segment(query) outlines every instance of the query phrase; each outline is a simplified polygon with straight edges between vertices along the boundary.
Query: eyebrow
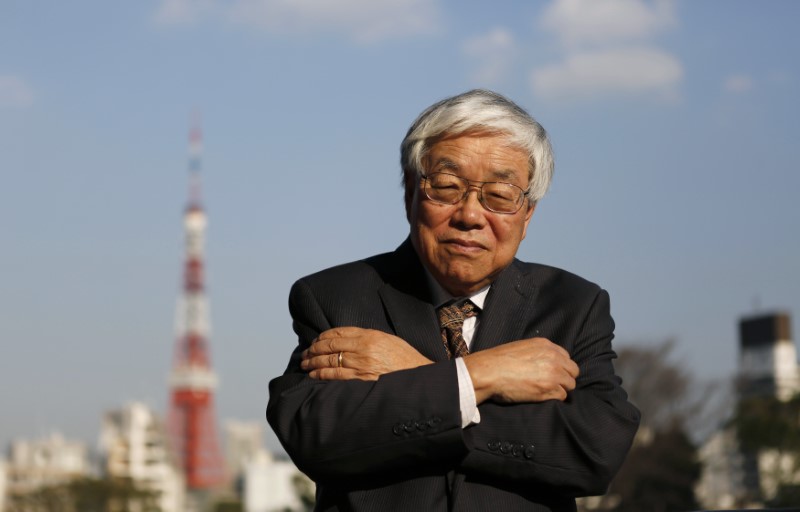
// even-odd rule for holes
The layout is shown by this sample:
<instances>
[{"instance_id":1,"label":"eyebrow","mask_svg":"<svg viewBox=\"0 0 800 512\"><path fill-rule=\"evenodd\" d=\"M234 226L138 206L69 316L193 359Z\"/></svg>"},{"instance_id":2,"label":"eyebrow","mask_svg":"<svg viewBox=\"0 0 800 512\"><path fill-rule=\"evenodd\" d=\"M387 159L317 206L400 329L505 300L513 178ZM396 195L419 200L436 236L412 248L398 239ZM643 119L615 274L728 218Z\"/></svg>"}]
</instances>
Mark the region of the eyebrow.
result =
<instances>
[{"instance_id":1,"label":"eyebrow","mask_svg":"<svg viewBox=\"0 0 800 512\"><path fill-rule=\"evenodd\" d=\"M506 169L499 169L490 171L491 178L512 182L516 176L516 172L514 170ZM440 158L434 166L435 171L448 170L456 171L460 169L460 167L457 163L447 158Z\"/></svg>"},{"instance_id":2,"label":"eyebrow","mask_svg":"<svg viewBox=\"0 0 800 512\"><path fill-rule=\"evenodd\" d=\"M457 170L460 168L458 164L451 160L446 158L440 158L434 166L434 168L438 170L442 169L453 170Z\"/></svg>"},{"instance_id":3,"label":"eyebrow","mask_svg":"<svg viewBox=\"0 0 800 512\"><path fill-rule=\"evenodd\" d=\"M491 175L496 178L507 180L510 180L516 177L516 173L512 170L504 169L499 170L495 170L491 171Z\"/></svg>"}]
</instances>

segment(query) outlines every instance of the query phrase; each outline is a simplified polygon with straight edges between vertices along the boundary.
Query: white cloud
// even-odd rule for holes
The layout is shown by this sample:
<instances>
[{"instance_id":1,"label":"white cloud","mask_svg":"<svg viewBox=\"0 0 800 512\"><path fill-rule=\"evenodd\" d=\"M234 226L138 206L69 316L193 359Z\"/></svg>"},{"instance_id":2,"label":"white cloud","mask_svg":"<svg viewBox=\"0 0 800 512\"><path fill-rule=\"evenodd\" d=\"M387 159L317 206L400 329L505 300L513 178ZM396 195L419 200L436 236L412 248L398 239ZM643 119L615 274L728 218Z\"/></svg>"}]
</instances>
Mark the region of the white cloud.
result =
<instances>
[{"instance_id":1,"label":"white cloud","mask_svg":"<svg viewBox=\"0 0 800 512\"><path fill-rule=\"evenodd\" d=\"M22 108L32 106L34 99L34 95L32 89L28 86L24 80L17 76L11 75L0 75L0 108L6 107L9 108Z\"/></svg>"},{"instance_id":2,"label":"white cloud","mask_svg":"<svg viewBox=\"0 0 800 512\"><path fill-rule=\"evenodd\" d=\"M463 42L462 49L465 55L472 60L475 65L475 69L472 79L480 83L489 84L497 83L502 80L509 70L513 61L515 50L515 45L512 34L504 28L496 28L485 34Z\"/></svg>"},{"instance_id":3,"label":"white cloud","mask_svg":"<svg viewBox=\"0 0 800 512\"><path fill-rule=\"evenodd\" d=\"M682 65L676 58L668 53L655 48L639 47L623 48L571 54L563 63L541 68L532 72L531 83L535 93L544 98L561 100L590 99L595 97L619 94L655 94L663 99L675 99L677 95L677 87L683 76Z\"/></svg>"},{"instance_id":4,"label":"white cloud","mask_svg":"<svg viewBox=\"0 0 800 512\"><path fill-rule=\"evenodd\" d=\"M557 98L561 100L588 99L632 93L671 100L679 99L678 90L683 77L683 66L678 58L655 44L653 40L658 34L678 25L673 0L554 0L543 12L539 25L554 34L563 53L559 62L534 69L531 74L531 85L535 94L550 99Z\"/></svg>"},{"instance_id":5,"label":"white cloud","mask_svg":"<svg viewBox=\"0 0 800 512\"><path fill-rule=\"evenodd\" d=\"M156 14L156 21L162 23L190 23L208 19L223 20L234 25L249 26L279 34L289 34L321 32L326 33L342 33L360 43L367 43L390 38L415 36L435 32L439 24L438 0L282 0L163 0Z\"/></svg>"},{"instance_id":6,"label":"white cloud","mask_svg":"<svg viewBox=\"0 0 800 512\"><path fill-rule=\"evenodd\" d=\"M724 82L723 86L726 91L733 93L744 93L753 89L754 83L752 77L745 75L734 75L728 77Z\"/></svg>"},{"instance_id":7,"label":"white cloud","mask_svg":"<svg viewBox=\"0 0 800 512\"><path fill-rule=\"evenodd\" d=\"M676 24L673 2L669 0L657 0L648 3L643 0L555 0L545 11L541 20L541 26L555 33L563 44L568 47L646 40L653 35Z\"/></svg>"}]
</instances>

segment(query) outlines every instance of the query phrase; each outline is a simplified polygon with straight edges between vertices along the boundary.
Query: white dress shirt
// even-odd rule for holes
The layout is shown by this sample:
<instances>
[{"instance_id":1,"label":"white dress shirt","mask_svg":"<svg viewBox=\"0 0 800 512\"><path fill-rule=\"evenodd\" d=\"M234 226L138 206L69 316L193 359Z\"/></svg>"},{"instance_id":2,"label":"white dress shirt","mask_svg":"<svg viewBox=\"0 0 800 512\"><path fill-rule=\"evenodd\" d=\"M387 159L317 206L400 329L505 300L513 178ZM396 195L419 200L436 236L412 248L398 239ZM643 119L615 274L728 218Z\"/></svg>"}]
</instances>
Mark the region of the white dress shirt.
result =
<instances>
[{"instance_id":1,"label":"white dress shirt","mask_svg":"<svg viewBox=\"0 0 800 512\"><path fill-rule=\"evenodd\" d=\"M478 409L474 386L463 358L459 357L455 360L457 369L460 407L462 423L462 428L480 422L480 414ZM456 298L447 293L426 270L436 309L455 299L469 299L478 309L482 310L491 285L487 286L469 297ZM468 348L470 348L475 333L479 324L479 315L465 319L462 328L462 333Z\"/></svg>"}]
</instances>

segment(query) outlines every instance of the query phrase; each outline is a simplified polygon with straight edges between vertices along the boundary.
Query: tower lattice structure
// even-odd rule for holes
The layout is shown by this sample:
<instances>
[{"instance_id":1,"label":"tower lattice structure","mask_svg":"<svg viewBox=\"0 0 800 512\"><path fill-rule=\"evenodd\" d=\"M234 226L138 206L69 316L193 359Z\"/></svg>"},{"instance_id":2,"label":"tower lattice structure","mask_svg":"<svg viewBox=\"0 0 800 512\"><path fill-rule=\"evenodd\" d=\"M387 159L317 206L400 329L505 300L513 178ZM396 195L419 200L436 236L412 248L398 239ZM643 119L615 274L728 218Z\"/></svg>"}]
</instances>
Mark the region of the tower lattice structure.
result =
<instances>
[{"instance_id":1,"label":"tower lattice structure","mask_svg":"<svg viewBox=\"0 0 800 512\"><path fill-rule=\"evenodd\" d=\"M200 170L202 139L200 129L196 126L190 133L189 164L189 200L184 216L185 244L185 257L183 279L183 290L177 309L176 327L177 335L173 367L170 377L170 408L168 421L172 444L186 479L188 490L205 490L216 486L224 480L224 468L216 431L214 405L214 391L217 385L217 378L211 367L208 341L209 331L209 314L204 282L204 250L207 219L201 202Z\"/></svg>"}]
</instances>

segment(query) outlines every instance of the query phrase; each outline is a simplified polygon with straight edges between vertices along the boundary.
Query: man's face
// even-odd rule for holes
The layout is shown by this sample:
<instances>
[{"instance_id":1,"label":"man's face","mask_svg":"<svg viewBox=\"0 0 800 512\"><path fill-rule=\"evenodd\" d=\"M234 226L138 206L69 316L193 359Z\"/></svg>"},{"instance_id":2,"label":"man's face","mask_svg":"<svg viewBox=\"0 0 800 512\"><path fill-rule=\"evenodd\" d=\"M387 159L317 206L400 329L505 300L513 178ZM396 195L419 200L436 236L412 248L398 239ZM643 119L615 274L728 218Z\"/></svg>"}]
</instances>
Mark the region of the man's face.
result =
<instances>
[{"instance_id":1,"label":"man's face","mask_svg":"<svg viewBox=\"0 0 800 512\"><path fill-rule=\"evenodd\" d=\"M454 205L439 204L427 199L423 188L424 182L406 184L414 191L406 196L406 209L410 224L411 240L423 264L445 290L455 296L470 295L491 283L498 273L511 263L526 232L534 207L526 202L515 214L498 214L485 209L478 200L478 189L471 188L466 199ZM440 139L431 147L423 163L427 175L441 171L457 175L475 182L502 181L516 185L524 190L528 185L528 158L525 151L508 145L503 135L473 133Z\"/></svg>"}]
</instances>

